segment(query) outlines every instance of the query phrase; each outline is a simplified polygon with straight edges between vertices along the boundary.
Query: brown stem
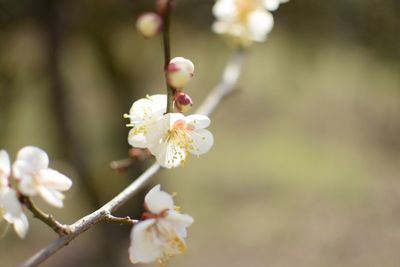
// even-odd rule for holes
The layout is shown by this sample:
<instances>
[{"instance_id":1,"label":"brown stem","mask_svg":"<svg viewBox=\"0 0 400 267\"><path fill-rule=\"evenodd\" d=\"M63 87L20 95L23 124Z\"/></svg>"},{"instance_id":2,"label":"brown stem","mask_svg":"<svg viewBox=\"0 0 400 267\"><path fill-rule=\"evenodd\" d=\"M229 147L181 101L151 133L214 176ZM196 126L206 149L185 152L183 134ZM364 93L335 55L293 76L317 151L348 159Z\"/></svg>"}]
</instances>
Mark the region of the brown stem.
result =
<instances>
[{"instance_id":1,"label":"brown stem","mask_svg":"<svg viewBox=\"0 0 400 267\"><path fill-rule=\"evenodd\" d=\"M118 224L121 225L125 225L132 226L137 223L138 223L138 220L131 219L129 216L123 217L117 217L110 214L109 214L105 216L105 221Z\"/></svg>"},{"instance_id":2,"label":"brown stem","mask_svg":"<svg viewBox=\"0 0 400 267\"><path fill-rule=\"evenodd\" d=\"M167 73L168 65L171 59L170 37L170 27L171 9L172 11L171 4L171 0L167 0L165 12L163 16L163 29L162 33L163 37L164 59L164 66L165 78L167 90L167 113L172 113L174 110L173 103L174 89L169 85L168 80Z\"/></svg>"},{"instance_id":3,"label":"brown stem","mask_svg":"<svg viewBox=\"0 0 400 267\"><path fill-rule=\"evenodd\" d=\"M46 224L54 230L57 234L61 236L67 235L71 232L67 226L60 223L56 220L55 220L53 216L46 213L39 209L33 202L29 197L24 197L23 196L22 201L27 208L31 211L34 217L40 220Z\"/></svg>"}]
</instances>

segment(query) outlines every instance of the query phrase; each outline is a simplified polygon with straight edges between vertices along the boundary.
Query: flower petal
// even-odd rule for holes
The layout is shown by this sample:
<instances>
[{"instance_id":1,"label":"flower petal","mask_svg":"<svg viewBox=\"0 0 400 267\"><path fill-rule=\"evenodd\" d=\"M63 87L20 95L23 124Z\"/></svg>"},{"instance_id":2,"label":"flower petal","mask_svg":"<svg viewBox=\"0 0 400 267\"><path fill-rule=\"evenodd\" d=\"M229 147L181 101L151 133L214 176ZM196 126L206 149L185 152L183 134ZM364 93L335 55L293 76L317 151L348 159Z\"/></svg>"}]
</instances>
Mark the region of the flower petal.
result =
<instances>
[{"instance_id":1,"label":"flower petal","mask_svg":"<svg viewBox=\"0 0 400 267\"><path fill-rule=\"evenodd\" d=\"M37 195L37 189L33 181L31 180L34 179L30 176L24 176L20 181L18 185L18 187L21 193L26 196L33 196Z\"/></svg>"},{"instance_id":2,"label":"flower petal","mask_svg":"<svg viewBox=\"0 0 400 267\"><path fill-rule=\"evenodd\" d=\"M143 132L138 132L137 129L133 128L134 129L131 129L128 135L128 142L132 147L143 148L147 148L148 144L147 137L145 133Z\"/></svg>"},{"instance_id":3,"label":"flower petal","mask_svg":"<svg viewBox=\"0 0 400 267\"><path fill-rule=\"evenodd\" d=\"M191 132L191 136L193 140L193 143L190 150L190 153L197 156L205 153L208 152L213 145L214 141L212 133L210 131L203 129L198 129L200 130L193 131Z\"/></svg>"},{"instance_id":4,"label":"flower petal","mask_svg":"<svg viewBox=\"0 0 400 267\"><path fill-rule=\"evenodd\" d=\"M186 228L190 226L194 221L194 220L191 216L186 214L182 214L173 210L170 210L165 218L162 218L162 220L166 220L170 222L175 228L178 234L181 238L186 238L187 233L186 232Z\"/></svg>"},{"instance_id":5,"label":"flower petal","mask_svg":"<svg viewBox=\"0 0 400 267\"><path fill-rule=\"evenodd\" d=\"M6 221L14 225L14 228L17 234L22 238L24 238L28 229L28 221L25 214L24 214L22 206L18 199L16 191L8 187L0 189L0 205L4 212L3 216Z\"/></svg>"},{"instance_id":6,"label":"flower petal","mask_svg":"<svg viewBox=\"0 0 400 267\"><path fill-rule=\"evenodd\" d=\"M196 115L190 115L185 118L185 122L186 122L188 129L189 127L192 128L194 130L198 129L202 129L207 128L210 124L211 121L210 120L207 116L203 115L199 115L195 114Z\"/></svg>"},{"instance_id":7,"label":"flower petal","mask_svg":"<svg viewBox=\"0 0 400 267\"><path fill-rule=\"evenodd\" d=\"M64 195L58 191L54 189L49 188L42 186L38 186L40 187L37 187L38 194L48 203L58 208L62 208L63 207L63 203Z\"/></svg>"},{"instance_id":8,"label":"flower petal","mask_svg":"<svg viewBox=\"0 0 400 267\"><path fill-rule=\"evenodd\" d=\"M40 182L41 185L50 189L60 190L61 191L65 191L70 189L72 185L72 181L66 176L55 170L48 168L49 169L41 170L39 174Z\"/></svg>"},{"instance_id":9,"label":"flower petal","mask_svg":"<svg viewBox=\"0 0 400 267\"><path fill-rule=\"evenodd\" d=\"M154 95L147 98L143 98L138 100L134 102L131 108L129 113L131 119L131 123L136 124L134 123L156 119L164 114L166 110L167 100L167 95Z\"/></svg>"},{"instance_id":10,"label":"flower petal","mask_svg":"<svg viewBox=\"0 0 400 267\"><path fill-rule=\"evenodd\" d=\"M159 143L153 143L155 144L148 148L152 154L156 156L156 159L159 164L163 167L168 168L173 168L177 167L186 159L187 155L187 153L180 147L176 144L164 141L165 142Z\"/></svg>"},{"instance_id":11,"label":"flower petal","mask_svg":"<svg viewBox=\"0 0 400 267\"><path fill-rule=\"evenodd\" d=\"M15 178L21 179L25 175L32 175L33 173L47 168L49 163L49 159L46 153L42 150L36 147L28 146L23 148L18 152L16 161L13 165L13 170Z\"/></svg>"},{"instance_id":12,"label":"flower petal","mask_svg":"<svg viewBox=\"0 0 400 267\"><path fill-rule=\"evenodd\" d=\"M8 178L10 175L11 170L10 169L10 160L8 154L5 150L0 150L0 186L7 186L8 184Z\"/></svg>"},{"instance_id":13,"label":"flower petal","mask_svg":"<svg viewBox=\"0 0 400 267\"><path fill-rule=\"evenodd\" d=\"M248 26L252 40L260 42L265 40L266 39L266 35L273 29L274 22L272 14L264 10L257 10L253 12L249 15L248 22Z\"/></svg>"},{"instance_id":14,"label":"flower petal","mask_svg":"<svg viewBox=\"0 0 400 267\"><path fill-rule=\"evenodd\" d=\"M145 199L145 203L149 211L154 214L158 214L166 210L172 209L174 208L174 204L173 197L169 194L166 192L160 190L160 185L157 185L154 187L146 194Z\"/></svg>"},{"instance_id":15,"label":"flower petal","mask_svg":"<svg viewBox=\"0 0 400 267\"><path fill-rule=\"evenodd\" d=\"M129 258L132 263L137 263L141 262L146 263L154 262L155 261L163 256L163 251L161 250L160 241L158 240L153 228L156 221L155 219L147 219L149 220L142 221L133 226L131 233L131 244L129 248Z\"/></svg>"}]
</instances>

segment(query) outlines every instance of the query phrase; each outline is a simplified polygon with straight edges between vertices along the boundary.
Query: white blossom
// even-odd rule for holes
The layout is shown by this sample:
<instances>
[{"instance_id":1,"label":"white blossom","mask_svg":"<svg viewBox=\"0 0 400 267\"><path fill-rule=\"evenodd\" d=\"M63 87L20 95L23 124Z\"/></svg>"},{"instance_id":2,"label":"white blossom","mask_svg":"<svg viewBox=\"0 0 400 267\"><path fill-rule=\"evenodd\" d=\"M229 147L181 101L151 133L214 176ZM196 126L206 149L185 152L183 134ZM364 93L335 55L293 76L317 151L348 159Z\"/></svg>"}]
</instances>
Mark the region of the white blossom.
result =
<instances>
[{"instance_id":1,"label":"white blossom","mask_svg":"<svg viewBox=\"0 0 400 267\"><path fill-rule=\"evenodd\" d=\"M15 231L21 238L25 238L29 226L27 218L23 211L22 205L19 201L16 191L9 187L9 180L11 173L11 167L9 157L6 151L2 150L0 152L0 215L9 223L13 225Z\"/></svg>"},{"instance_id":2,"label":"white blossom","mask_svg":"<svg viewBox=\"0 0 400 267\"><path fill-rule=\"evenodd\" d=\"M148 218L138 223L132 228L131 235L131 244L129 250L129 257L132 263L148 263L156 261L163 264L167 263L169 258L183 253L186 249L186 244L185 239L187 234L186 230L194 221L192 217L186 214L182 214L175 210L173 198L170 194L160 190L159 184L149 191L145 198L145 206L148 211L147 216Z\"/></svg>"},{"instance_id":3,"label":"white blossom","mask_svg":"<svg viewBox=\"0 0 400 267\"><path fill-rule=\"evenodd\" d=\"M249 45L252 41L260 42L264 41L269 33L272 29L274 24L273 15L268 11L273 11L277 9L280 3L286 2L289 0L218 0L213 7L213 13L217 20L213 25L213 29L216 33L230 36L237 43L241 45Z\"/></svg>"},{"instance_id":4,"label":"white blossom","mask_svg":"<svg viewBox=\"0 0 400 267\"><path fill-rule=\"evenodd\" d=\"M213 135L206 129L210 124L210 120L207 116L201 115L193 115L185 116L180 113L168 113L158 120L149 131L150 139L152 140L151 144L148 148L152 154L156 156L157 162L162 166L168 168L176 167L186 160L189 154L192 154L197 156L205 153L209 151L213 144Z\"/></svg>"},{"instance_id":5,"label":"white blossom","mask_svg":"<svg viewBox=\"0 0 400 267\"><path fill-rule=\"evenodd\" d=\"M28 146L23 148L18 152L16 160L13 165L13 175L18 181L19 190L23 195L31 197L37 195L41 196L48 203L56 207L63 207L63 203L64 195L59 191L65 191L70 189L72 182L68 177L52 169L48 168L49 163L49 159L46 152L36 147Z\"/></svg>"},{"instance_id":6,"label":"white blossom","mask_svg":"<svg viewBox=\"0 0 400 267\"><path fill-rule=\"evenodd\" d=\"M139 33L143 35L144 37L149 38L156 36L161 32L163 22L161 17L157 14L152 12L148 12L143 14L138 18L136 23L136 27Z\"/></svg>"},{"instance_id":7,"label":"white blossom","mask_svg":"<svg viewBox=\"0 0 400 267\"><path fill-rule=\"evenodd\" d=\"M290 0L262 0L264 1L264 5L266 9L270 11L274 11L277 10L280 4L288 2Z\"/></svg>"},{"instance_id":8,"label":"white blossom","mask_svg":"<svg viewBox=\"0 0 400 267\"><path fill-rule=\"evenodd\" d=\"M155 124L159 118L161 118L166 111L167 101L167 95L153 95L145 98L140 99L134 102L132 106L128 115L125 115L125 117L130 119L130 124L127 126L133 127L130 131L128 137L128 142L131 146L141 148L146 148L150 145L150 141L148 137L149 133L149 128Z\"/></svg>"},{"instance_id":9,"label":"white blossom","mask_svg":"<svg viewBox=\"0 0 400 267\"><path fill-rule=\"evenodd\" d=\"M179 89L184 87L190 81L194 74L194 64L189 60L185 58L181 57L174 57L169 63L167 70L168 83L174 88L178 88Z\"/></svg>"}]
</instances>

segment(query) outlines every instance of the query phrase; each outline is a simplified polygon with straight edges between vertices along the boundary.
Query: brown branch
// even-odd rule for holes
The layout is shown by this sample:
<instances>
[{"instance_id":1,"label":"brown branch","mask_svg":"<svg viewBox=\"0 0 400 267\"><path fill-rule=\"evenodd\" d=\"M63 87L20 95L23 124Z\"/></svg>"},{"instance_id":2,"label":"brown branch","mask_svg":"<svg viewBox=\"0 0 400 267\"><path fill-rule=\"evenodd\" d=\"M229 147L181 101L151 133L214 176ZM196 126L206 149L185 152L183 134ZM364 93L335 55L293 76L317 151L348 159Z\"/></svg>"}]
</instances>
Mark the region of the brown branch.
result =
<instances>
[{"instance_id":1,"label":"brown branch","mask_svg":"<svg viewBox=\"0 0 400 267\"><path fill-rule=\"evenodd\" d=\"M143 188L160 169L159 163L155 163L149 168L132 183L120 193L102 207L94 212L82 218L68 227L70 231L69 235L62 236L38 252L25 262L21 267L32 267L37 266L68 244L78 236L89 229L94 225L101 221L106 221L110 214L115 211L135 195ZM244 55L243 50L238 50L233 56L231 60L226 67L220 82L211 92L199 108L196 113L207 115L210 115L217 107L225 96L229 94L235 87L235 85L240 75L241 67L243 63Z\"/></svg>"},{"instance_id":2,"label":"brown branch","mask_svg":"<svg viewBox=\"0 0 400 267\"><path fill-rule=\"evenodd\" d=\"M110 214L108 214L107 216L106 214L105 221L112 223L115 223L121 225L125 225L132 226L140 221L132 219L128 216L124 217L117 217Z\"/></svg>"},{"instance_id":3,"label":"brown branch","mask_svg":"<svg viewBox=\"0 0 400 267\"><path fill-rule=\"evenodd\" d=\"M56 220L54 218L52 215L47 214L38 208L29 197L23 197L21 200L24 204L32 213L34 217L40 220L46 224L51 228L59 235L61 236L70 234L70 231L68 226L60 223Z\"/></svg>"}]
</instances>

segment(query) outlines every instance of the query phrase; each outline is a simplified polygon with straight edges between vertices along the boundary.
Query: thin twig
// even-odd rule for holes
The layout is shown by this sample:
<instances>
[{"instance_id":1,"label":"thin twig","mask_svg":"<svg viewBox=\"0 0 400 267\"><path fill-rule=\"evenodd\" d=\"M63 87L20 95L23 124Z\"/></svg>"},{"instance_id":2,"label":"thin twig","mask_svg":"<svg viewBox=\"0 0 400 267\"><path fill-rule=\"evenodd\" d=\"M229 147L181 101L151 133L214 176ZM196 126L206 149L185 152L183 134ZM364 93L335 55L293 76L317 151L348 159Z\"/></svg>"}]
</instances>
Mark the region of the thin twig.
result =
<instances>
[{"instance_id":1,"label":"thin twig","mask_svg":"<svg viewBox=\"0 0 400 267\"><path fill-rule=\"evenodd\" d=\"M108 222L115 223L121 225L125 225L132 226L137 223L138 223L138 220L131 219L129 216L123 217L117 217L110 214L108 214L105 218L106 221Z\"/></svg>"},{"instance_id":2,"label":"thin twig","mask_svg":"<svg viewBox=\"0 0 400 267\"><path fill-rule=\"evenodd\" d=\"M82 218L68 227L70 229L70 233L66 236L62 236L38 252L25 262L21 267L32 267L37 266L68 244L74 239L100 221L105 221L107 217L130 199L140 191L160 169L159 163L155 163L149 168L132 183L120 193L102 207L94 212ZM220 82L208 96L199 108L196 113L207 115L210 115L215 109L226 95L230 93L235 87L235 85L240 75L242 63L243 65L244 54L242 50L238 50L233 56L231 60L226 67Z\"/></svg>"},{"instance_id":3,"label":"thin twig","mask_svg":"<svg viewBox=\"0 0 400 267\"><path fill-rule=\"evenodd\" d=\"M170 37L170 25L171 11L172 9L171 4L171 0L167 0L165 10L163 16L163 27L162 34L163 38L164 58L164 67L165 79L167 91L167 113L169 113L173 112L173 103L174 89L169 85L168 80L168 76L167 78L168 73L167 71L169 63L171 59Z\"/></svg>"},{"instance_id":4,"label":"thin twig","mask_svg":"<svg viewBox=\"0 0 400 267\"><path fill-rule=\"evenodd\" d=\"M56 220L54 218L52 215L47 214L38 208L29 197L24 197L23 196L22 201L25 205L32 213L34 217L40 220L46 224L56 232L59 236L68 235L70 232L68 226L64 225L60 223Z\"/></svg>"}]
</instances>

